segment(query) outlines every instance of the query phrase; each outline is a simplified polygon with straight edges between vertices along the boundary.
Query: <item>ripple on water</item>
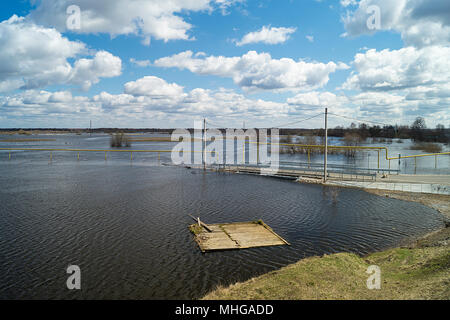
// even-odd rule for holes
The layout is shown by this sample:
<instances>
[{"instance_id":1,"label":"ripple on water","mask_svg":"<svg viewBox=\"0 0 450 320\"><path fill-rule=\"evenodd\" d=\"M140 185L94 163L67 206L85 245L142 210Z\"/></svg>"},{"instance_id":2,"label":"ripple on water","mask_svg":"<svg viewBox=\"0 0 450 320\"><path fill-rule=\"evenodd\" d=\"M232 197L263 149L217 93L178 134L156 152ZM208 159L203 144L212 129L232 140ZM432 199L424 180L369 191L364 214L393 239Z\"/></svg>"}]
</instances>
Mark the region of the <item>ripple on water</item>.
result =
<instances>
[{"instance_id":1,"label":"ripple on water","mask_svg":"<svg viewBox=\"0 0 450 320\"><path fill-rule=\"evenodd\" d=\"M111 165L99 162L77 164L61 162L55 165L37 164L32 166L19 162L0 167L0 185L9 187L0 189L0 272L3 276L0 286L0 298L134 298L161 299L197 298L221 284L225 285L274 270L308 256L347 251L362 254L393 246L407 238L424 234L443 226L442 217L435 211L419 204L375 196L362 191L346 189L333 190L327 187L297 184L293 182L262 177L198 172L174 167L155 167L124 162ZM192 221L186 214L199 216L207 223L242 221L262 219L293 245L269 247L201 254L187 228ZM70 293L65 287L66 269L69 264L78 264L82 270L83 291Z\"/></svg>"}]
</instances>

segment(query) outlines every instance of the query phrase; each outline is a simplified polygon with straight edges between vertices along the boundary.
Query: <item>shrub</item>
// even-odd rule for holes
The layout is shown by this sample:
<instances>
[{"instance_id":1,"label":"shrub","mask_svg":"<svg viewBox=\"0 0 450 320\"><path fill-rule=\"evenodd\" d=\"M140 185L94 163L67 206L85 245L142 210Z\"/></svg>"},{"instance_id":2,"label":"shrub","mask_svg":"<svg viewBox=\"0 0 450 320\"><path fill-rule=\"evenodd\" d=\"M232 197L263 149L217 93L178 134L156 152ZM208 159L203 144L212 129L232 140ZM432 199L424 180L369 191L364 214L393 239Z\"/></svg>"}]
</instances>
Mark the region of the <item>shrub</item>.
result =
<instances>
[{"instance_id":1,"label":"shrub","mask_svg":"<svg viewBox=\"0 0 450 320\"><path fill-rule=\"evenodd\" d=\"M442 147L440 144L434 143L430 143L420 142L422 143L417 143L413 144L410 148L412 150L420 150L431 153L435 153L442 152Z\"/></svg>"},{"instance_id":2,"label":"shrub","mask_svg":"<svg viewBox=\"0 0 450 320\"><path fill-rule=\"evenodd\" d=\"M32 133L28 131L26 131L22 129L21 128L18 132L19 135L31 135Z\"/></svg>"},{"instance_id":3,"label":"shrub","mask_svg":"<svg viewBox=\"0 0 450 320\"><path fill-rule=\"evenodd\" d=\"M110 143L111 147L119 147L119 148L124 146L126 147L130 147L131 145L131 143L128 137L122 133L115 133L111 135L111 138Z\"/></svg>"},{"instance_id":4,"label":"shrub","mask_svg":"<svg viewBox=\"0 0 450 320\"><path fill-rule=\"evenodd\" d=\"M345 147L346 146L359 146L361 143L363 139L361 138L359 134L355 133L346 133L343 139ZM346 149L345 151L345 155L349 157L355 157L356 153L356 149Z\"/></svg>"}]
</instances>

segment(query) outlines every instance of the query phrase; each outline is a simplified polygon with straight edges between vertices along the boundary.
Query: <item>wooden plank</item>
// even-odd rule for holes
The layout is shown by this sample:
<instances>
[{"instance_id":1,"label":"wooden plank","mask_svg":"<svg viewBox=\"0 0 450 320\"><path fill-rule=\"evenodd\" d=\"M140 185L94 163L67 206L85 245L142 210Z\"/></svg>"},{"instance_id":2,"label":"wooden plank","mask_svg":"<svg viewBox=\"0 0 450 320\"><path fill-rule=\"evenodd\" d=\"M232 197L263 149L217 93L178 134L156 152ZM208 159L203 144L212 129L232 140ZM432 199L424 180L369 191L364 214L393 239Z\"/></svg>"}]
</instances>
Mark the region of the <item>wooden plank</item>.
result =
<instances>
[{"instance_id":1,"label":"wooden plank","mask_svg":"<svg viewBox=\"0 0 450 320\"><path fill-rule=\"evenodd\" d=\"M201 231L202 229L195 225L191 225L191 231L195 230L195 239L199 246L202 252L217 250L243 249L247 248L269 246L286 245L290 245L287 241L277 234L268 226L260 220L259 221L245 222L214 224L207 225L211 231L209 232Z\"/></svg>"},{"instance_id":2,"label":"wooden plank","mask_svg":"<svg viewBox=\"0 0 450 320\"><path fill-rule=\"evenodd\" d=\"M272 228L271 228L261 220L259 222L268 230L271 232L287 245L291 246L290 245L290 243L286 241L286 240L276 233L274 232Z\"/></svg>"},{"instance_id":3,"label":"wooden plank","mask_svg":"<svg viewBox=\"0 0 450 320\"><path fill-rule=\"evenodd\" d=\"M198 221L202 227L204 227L208 232L212 232L212 231L209 227L209 226L204 223L198 218L193 217L192 215L188 214L190 217L196 221Z\"/></svg>"}]
</instances>

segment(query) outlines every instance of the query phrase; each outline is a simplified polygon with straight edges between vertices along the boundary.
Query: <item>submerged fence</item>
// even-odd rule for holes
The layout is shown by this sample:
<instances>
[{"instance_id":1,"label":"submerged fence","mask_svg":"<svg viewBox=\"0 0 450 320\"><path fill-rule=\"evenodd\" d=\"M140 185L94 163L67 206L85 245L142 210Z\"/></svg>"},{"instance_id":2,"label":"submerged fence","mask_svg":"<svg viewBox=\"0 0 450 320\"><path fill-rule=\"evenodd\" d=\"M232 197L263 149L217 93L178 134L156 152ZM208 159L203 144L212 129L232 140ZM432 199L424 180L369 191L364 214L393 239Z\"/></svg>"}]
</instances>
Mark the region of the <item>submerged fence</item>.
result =
<instances>
[{"instance_id":1,"label":"submerged fence","mask_svg":"<svg viewBox=\"0 0 450 320\"><path fill-rule=\"evenodd\" d=\"M388 148L379 146L339 146L329 145L327 149L334 150L346 150L376 152L377 154L377 166L375 170L389 172L393 171L397 172L400 168L400 161L403 159L414 159L414 171L416 171L418 158L430 157L434 157L434 168L437 169L438 157L446 156L450 155L450 152L431 153L415 155L406 155L390 156ZM173 152L172 150L137 150L133 149L127 150L103 149L77 149L55 148L0 148L0 150L9 151L8 157L10 161L12 158L11 152L18 151L46 151L50 152L50 161L53 157L53 152L76 152L78 161L80 157L80 153L91 152L103 153L106 161L108 157L108 153L129 153L130 157L130 160L133 160L133 153L158 153L158 162L160 159L162 154L169 154ZM324 149L325 145L310 145L290 143L278 143L279 146L293 147L302 148L306 150L308 162L308 167L320 165L316 163L311 163L311 154L313 149ZM256 144L258 157L257 162L259 165L259 151L260 145L272 145L276 143L269 142L249 141L245 140L243 143L242 154L244 164L245 162L245 154L246 150L245 146L247 145L247 151L249 148L248 144ZM381 153L385 152L385 160L388 161L388 168L384 168L380 167ZM399 163L398 170L391 169L391 161L398 161ZM220 151L207 151L218 160L220 155ZM204 153L205 150L198 151L194 150L184 150L181 152L198 153ZM365 170L370 171L375 169L367 168Z\"/></svg>"}]
</instances>

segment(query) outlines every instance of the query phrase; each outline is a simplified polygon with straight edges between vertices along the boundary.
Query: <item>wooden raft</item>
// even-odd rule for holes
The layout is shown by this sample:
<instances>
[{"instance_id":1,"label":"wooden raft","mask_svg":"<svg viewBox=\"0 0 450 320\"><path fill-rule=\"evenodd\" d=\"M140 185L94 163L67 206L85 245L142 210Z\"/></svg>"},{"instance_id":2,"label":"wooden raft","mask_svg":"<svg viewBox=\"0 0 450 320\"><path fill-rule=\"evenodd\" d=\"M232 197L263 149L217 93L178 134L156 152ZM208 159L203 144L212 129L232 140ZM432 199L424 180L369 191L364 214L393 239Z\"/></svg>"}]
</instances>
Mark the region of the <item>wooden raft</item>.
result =
<instances>
[{"instance_id":1,"label":"wooden raft","mask_svg":"<svg viewBox=\"0 0 450 320\"><path fill-rule=\"evenodd\" d=\"M209 224L207 225L203 223L190 225L189 228L195 237L195 240L198 244L202 252L218 250L223 250L242 249L256 247L283 245L290 245L287 241L277 234L261 220L257 221L216 224Z\"/></svg>"}]
</instances>

